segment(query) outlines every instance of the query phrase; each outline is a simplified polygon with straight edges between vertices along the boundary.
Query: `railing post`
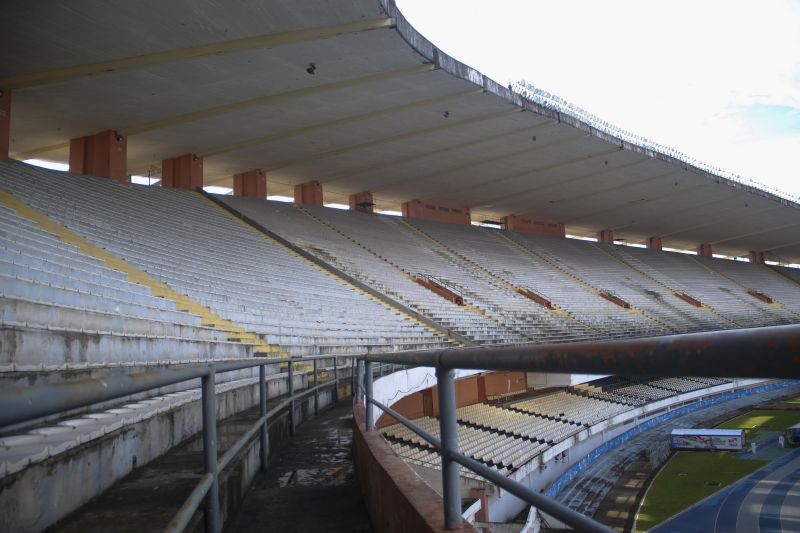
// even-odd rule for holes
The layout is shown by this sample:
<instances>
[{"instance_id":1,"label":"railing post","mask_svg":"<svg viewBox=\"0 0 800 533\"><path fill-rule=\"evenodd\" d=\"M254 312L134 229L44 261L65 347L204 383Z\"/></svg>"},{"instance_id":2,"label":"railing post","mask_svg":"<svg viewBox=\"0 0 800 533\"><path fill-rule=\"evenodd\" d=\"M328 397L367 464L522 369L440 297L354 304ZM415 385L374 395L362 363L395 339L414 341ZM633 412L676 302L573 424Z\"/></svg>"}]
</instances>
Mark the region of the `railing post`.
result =
<instances>
[{"instance_id":1,"label":"railing post","mask_svg":"<svg viewBox=\"0 0 800 533\"><path fill-rule=\"evenodd\" d=\"M213 365L209 365L209 374L202 377L202 427L204 462L205 473L213 475L212 482L205 499L205 521L206 531L210 533L219 533L221 529L219 502L219 485L217 455L216 409L215 386L215 370Z\"/></svg>"},{"instance_id":2,"label":"railing post","mask_svg":"<svg viewBox=\"0 0 800 533\"><path fill-rule=\"evenodd\" d=\"M288 366L288 383L289 405L289 433L292 437L295 432L295 411L294 388L294 374L293 363L290 359Z\"/></svg>"},{"instance_id":3,"label":"railing post","mask_svg":"<svg viewBox=\"0 0 800 533\"><path fill-rule=\"evenodd\" d=\"M374 428L373 413L374 405L369 401L373 396L373 384L372 365L369 361L365 361L363 366L364 366L365 397L366 430L369 431Z\"/></svg>"},{"instance_id":4,"label":"railing post","mask_svg":"<svg viewBox=\"0 0 800 533\"><path fill-rule=\"evenodd\" d=\"M318 386L319 382L318 365L318 360L314 358L313 363L314 387L314 412L315 416L319 414L319 390Z\"/></svg>"},{"instance_id":5,"label":"railing post","mask_svg":"<svg viewBox=\"0 0 800 533\"><path fill-rule=\"evenodd\" d=\"M364 396L363 386L364 380L364 362L360 360L356 362L356 386L355 391L356 397L358 401L362 401Z\"/></svg>"},{"instance_id":6,"label":"railing post","mask_svg":"<svg viewBox=\"0 0 800 533\"><path fill-rule=\"evenodd\" d=\"M462 520L461 514L460 465L450 458L450 452L458 452L458 432L456 412L456 397L454 379L454 371L437 366L436 372L437 376L439 396L439 414L440 422L442 478L445 518L445 528L451 530L459 528Z\"/></svg>"},{"instance_id":7,"label":"railing post","mask_svg":"<svg viewBox=\"0 0 800 533\"><path fill-rule=\"evenodd\" d=\"M333 361L334 384L333 395L333 404L337 404L339 400L338 379L338 358L334 356Z\"/></svg>"},{"instance_id":8,"label":"railing post","mask_svg":"<svg viewBox=\"0 0 800 533\"><path fill-rule=\"evenodd\" d=\"M267 411L267 398L266 375L266 365L259 365L259 394L260 416L265 418ZM265 420L260 430L260 465L262 471L266 471L268 464L268 421Z\"/></svg>"}]
</instances>

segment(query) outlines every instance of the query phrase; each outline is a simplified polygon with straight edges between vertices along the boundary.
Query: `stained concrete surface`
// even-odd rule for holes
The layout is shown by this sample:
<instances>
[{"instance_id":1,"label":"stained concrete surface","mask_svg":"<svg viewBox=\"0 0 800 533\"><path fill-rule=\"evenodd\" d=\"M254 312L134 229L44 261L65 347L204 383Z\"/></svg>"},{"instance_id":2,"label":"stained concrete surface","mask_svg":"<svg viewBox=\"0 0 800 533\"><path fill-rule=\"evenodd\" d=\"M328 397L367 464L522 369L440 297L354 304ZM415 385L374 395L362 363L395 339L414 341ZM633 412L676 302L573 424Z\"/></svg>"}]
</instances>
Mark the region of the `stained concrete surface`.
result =
<instances>
[{"instance_id":1,"label":"stained concrete surface","mask_svg":"<svg viewBox=\"0 0 800 533\"><path fill-rule=\"evenodd\" d=\"M352 434L352 405L347 401L299 427L296 435L279 448L270 463L268 470L258 476L238 513L225 528L227 532L345 532L366 533L372 531L354 470L351 452Z\"/></svg>"},{"instance_id":2,"label":"stained concrete surface","mask_svg":"<svg viewBox=\"0 0 800 533\"><path fill-rule=\"evenodd\" d=\"M107 491L52 527L48 531L72 533L102 532L133 533L163 531L203 474L202 440L200 435L196 435L145 466L137 469L117 483ZM217 427L220 452L224 452L237 438L247 430L258 417L258 409L254 408L219 422ZM202 524L202 513L197 513L190 527ZM230 473L238 480L239 468ZM274 427L271 433L281 429Z\"/></svg>"}]
</instances>

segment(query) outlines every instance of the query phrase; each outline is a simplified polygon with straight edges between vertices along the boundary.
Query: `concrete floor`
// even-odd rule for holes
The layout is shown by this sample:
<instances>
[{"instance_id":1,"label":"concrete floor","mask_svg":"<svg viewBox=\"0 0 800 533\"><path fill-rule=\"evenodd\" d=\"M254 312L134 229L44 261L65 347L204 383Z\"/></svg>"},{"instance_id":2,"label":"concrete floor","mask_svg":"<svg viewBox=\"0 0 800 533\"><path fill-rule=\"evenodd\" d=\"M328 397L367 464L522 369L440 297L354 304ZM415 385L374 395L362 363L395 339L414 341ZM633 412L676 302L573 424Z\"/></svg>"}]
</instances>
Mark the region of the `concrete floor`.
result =
<instances>
[{"instance_id":1,"label":"concrete floor","mask_svg":"<svg viewBox=\"0 0 800 533\"><path fill-rule=\"evenodd\" d=\"M256 479L239 512L226 527L227 532L240 532L279 531L284 532L372 532L354 471L351 453L352 431L352 406L348 400L341 404L299 427L296 435L278 450L267 471Z\"/></svg>"}]
</instances>

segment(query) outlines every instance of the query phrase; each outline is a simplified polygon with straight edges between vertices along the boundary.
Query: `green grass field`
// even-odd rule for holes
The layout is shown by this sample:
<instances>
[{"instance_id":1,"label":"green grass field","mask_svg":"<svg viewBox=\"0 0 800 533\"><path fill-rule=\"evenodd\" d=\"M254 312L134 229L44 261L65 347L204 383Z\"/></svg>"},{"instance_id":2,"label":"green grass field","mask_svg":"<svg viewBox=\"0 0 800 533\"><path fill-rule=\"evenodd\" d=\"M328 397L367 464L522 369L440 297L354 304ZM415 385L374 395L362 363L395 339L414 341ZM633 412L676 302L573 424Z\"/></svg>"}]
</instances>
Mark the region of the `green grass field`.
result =
<instances>
[{"instance_id":1,"label":"green grass field","mask_svg":"<svg viewBox=\"0 0 800 533\"><path fill-rule=\"evenodd\" d=\"M644 531L651 528L739 479L748 475L770 461L738 458L736 452L699 452L678 452L668 462L657 475L639 509L636 531ZM780 431L800 421L800 411L762 410L755 410L730 420L718 426L725 429L743 428L748 439L752 439L760 431Z\"/></svg>"},{"instance_id":2,"label":"green grass field","mask_svg":"<svg viewBox=\"0 0 800 533\"><path fill-rule=\"evenodd\" d=\"M800 404L800 396L796 397L789 400L786 400L785 403L794 404Z\"/></svg>"},{"instance_id":3,"label":"green grass field","mask_svg":"<svg viewBox=\"0 0 800 533\"><path fill-rule=\"evenodd\" d=\"M794 424L800 422L800 411L770 410L755 410L730 420L718 426L720 428L729 429L740 428L744 429L748 439L754 437L757 432L762 430L775 431L781 431Z\"/></svg>"}]
</instances>

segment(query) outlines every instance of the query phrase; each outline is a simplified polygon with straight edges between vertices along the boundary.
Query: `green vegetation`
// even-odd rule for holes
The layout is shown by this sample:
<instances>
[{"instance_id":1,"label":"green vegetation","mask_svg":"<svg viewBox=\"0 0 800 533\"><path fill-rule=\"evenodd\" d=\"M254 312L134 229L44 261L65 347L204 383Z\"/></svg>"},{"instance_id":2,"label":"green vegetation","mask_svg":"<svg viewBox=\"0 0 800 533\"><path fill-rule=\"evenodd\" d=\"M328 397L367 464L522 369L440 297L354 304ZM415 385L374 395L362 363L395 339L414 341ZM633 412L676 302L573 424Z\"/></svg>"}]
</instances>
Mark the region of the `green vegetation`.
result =
<instances>
[{"instance_id":1,"label":"green vegetation","mask_svg":"<svg viewBox=\"0 0 800 533\"><path fill-rule=\"evenodd\" d=\"M747 459L740 459L737 452L697 452L677 452L661 470L653 481L647 494L640 507L637 522L637 531L644 531L653 527L723 488L748 475L769 462L765 460ZM725 422L717 427L728 429L741 428L745 430L748 441L752 439L761 431L780 431L800 421L800 411L768 410L755 410ZM800 397L791 401L800 404Z\"/></svg>"},{"instance_id":2,"label":"green vegetation","mask_svg":"<svg viewBox=\"0 0 800 533\"><path fill-rule=\"evenodd\" d=\"M800 396L787 400L783 401L786 403L793 404L800 404Z\"/></svg>"},{"instance_id":3,"label":"green vegetation","mask_svg":"<svg viewBox=\"0 0 800 533\"><path fill-rule=\"evenodd\" d=\"M755 410L720 424L718 427L726 429L740 428L745 429L747 439L752 439L760 430L777 431L782 431L794 424L800 422L800 411L772 410Z\"/></svg>"},{"instance_id":4,"label":"green vegetation","mask_svg":"<svg viewBox=\"0 0 800 533\"><path fill-rule=\"evenodd\" d=\"M679 452L667 463L654 480L640 508L637 523L637 531L644 531L654 526L743 477L753 472L769 461L736 458L736 452L698 452Z\"/></svg>"}]
</instances>

